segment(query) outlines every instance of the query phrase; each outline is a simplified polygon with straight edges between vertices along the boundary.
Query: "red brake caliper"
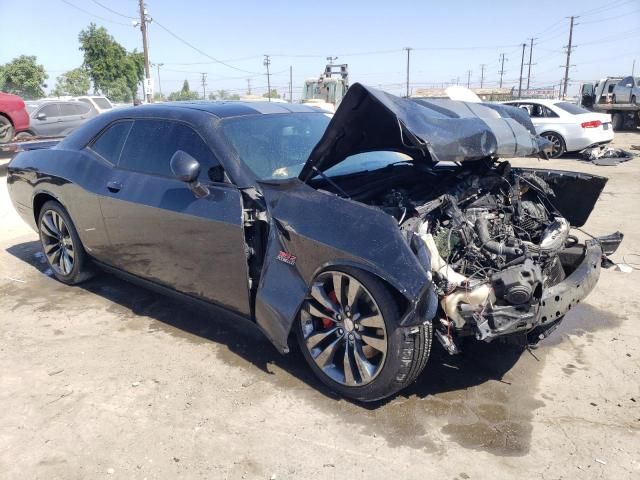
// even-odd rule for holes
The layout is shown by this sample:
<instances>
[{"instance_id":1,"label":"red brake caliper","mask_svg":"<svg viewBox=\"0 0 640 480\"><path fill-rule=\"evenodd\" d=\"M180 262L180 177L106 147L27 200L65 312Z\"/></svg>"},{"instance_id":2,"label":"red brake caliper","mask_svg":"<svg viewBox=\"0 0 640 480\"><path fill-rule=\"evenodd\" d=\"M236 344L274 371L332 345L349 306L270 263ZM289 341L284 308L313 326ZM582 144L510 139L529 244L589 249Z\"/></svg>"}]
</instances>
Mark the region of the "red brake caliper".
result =
<instances>
[{"instance_id":1,"label":"red brake caliper","mask_svg":"<svg viewBox=\"0 0 640 480\"><path fill-rule=\"evenodd\" d=\"M322 321L323 328L327 329L332 327L334 325L334 321L328 318L324 317L320 320ZM331 300L335 303L337 304L337 299L336 295L334 291L333 291L328 294L328 295Z\"/></svg>"}]
</instances>

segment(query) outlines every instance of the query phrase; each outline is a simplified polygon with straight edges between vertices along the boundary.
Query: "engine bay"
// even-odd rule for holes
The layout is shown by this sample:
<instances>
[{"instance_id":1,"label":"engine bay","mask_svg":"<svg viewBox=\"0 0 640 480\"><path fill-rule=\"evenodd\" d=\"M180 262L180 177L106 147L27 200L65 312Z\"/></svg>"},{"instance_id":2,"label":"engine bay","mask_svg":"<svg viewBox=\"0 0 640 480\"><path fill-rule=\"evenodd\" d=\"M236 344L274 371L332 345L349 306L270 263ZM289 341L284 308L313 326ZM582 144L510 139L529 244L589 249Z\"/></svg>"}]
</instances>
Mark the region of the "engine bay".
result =
<instances>
[{"instance_id":1,"label":"engine bay","mask_svg":"<svg viewBox=\"0 0 640 480\"><path fill-rule=\"evenodd\" d=\"M542 329L539 325L538 312L545 290L563 281L577 266L585 256L585 246L571 232L570 222L554 207L555 193L549 184L534 172L512 169L509 162L482 162L475 167L441 172L415 182L404 182L369 197L363 202L381 209L394 217L414 252L424 265L428 263L439 300L439 322L436 334L446 348L455 353L457 337L472 336L485 341L514 333L547 331L561 319L560 315Z\"/></svg>"}]
</instances>

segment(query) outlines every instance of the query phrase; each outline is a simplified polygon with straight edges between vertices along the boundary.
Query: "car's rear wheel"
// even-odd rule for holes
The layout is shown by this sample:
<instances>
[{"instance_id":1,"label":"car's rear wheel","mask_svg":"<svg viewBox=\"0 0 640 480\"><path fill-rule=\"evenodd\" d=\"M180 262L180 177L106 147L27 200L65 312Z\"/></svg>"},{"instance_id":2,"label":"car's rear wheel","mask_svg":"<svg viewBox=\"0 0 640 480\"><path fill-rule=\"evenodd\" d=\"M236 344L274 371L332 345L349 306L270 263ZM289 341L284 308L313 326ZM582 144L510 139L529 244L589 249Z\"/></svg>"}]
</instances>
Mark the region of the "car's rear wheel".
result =
<instances>
[{"instance_id":1,"label":"car's rear wheel","mask_svg":"<svg viewBox=\"0 0 640 480\"><path fill-rule=\"evenodd\" d=\"M56 278L60 281L67 284L78 284L90 278L94 272L90 261L82 245L73 222L64 207L56 201L51 200L46 202L41 208L38 219L38 228L44 255Z\"/></svg>"},{"instance_id":2,"label":"car's rear wheel","mask_svg":"<svg viewBox=\"0 0 640 480\"><path fill-rule=\"evenodd\" d=\"M552 150L550 158L557 158L564 154L566 150L565 142L561 136L554 132L545 132L541 134L542 137L548 139L552 144Z\"/></svg>"},{"instance_id":3,"label":"car's rear wheel","mask_svg":"<svg viewBox=\"0 0 640 480\"><path fill-rule=\"evenodd\" d=\"M623 130L624 126L624 116L620 113L617 112L612 114L612 127L614 131L619 131Z\"/></svg>"},{"instance_id":4,"label":"car's rear wheel","mask_svg":"<svg viewBox=\"0 0 640 480\"><path fill-rule=\"evenodd\" d=\"M387 288L379 279L365 272L346 268L322 272L314 279L309 295L303 304L296 327L298 342L305 358L318 378L331 389L346 397L362 401L373 401L392 395L414 381L426 364L431 348L432 332L430 323L408 328L398 327L399 312L397 303Z\"/></svg>"},{"instance_id":5,"label":"car's rear wheel","mask_svg":"<svg viewBox=\"0 0 640 480\"><path fill-rule=\"evenodd\" d=\"M0 144L6 143L10 142L13 138L15 134L15 130L10 120L0 114Z\"/></svg>"}]
</instances>

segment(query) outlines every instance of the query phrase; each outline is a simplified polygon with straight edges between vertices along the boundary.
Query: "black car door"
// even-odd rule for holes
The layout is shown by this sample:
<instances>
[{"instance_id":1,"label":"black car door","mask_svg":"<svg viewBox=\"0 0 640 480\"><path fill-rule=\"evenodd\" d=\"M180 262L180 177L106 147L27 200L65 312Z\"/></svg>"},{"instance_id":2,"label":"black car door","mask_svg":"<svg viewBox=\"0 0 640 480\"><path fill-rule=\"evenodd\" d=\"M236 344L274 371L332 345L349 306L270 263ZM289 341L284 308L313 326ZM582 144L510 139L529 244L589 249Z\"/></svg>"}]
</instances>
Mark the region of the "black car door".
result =
<instances>
[{"instance_id":1,"label":"black car door","mask_svg":"<svg viewBox=\"0 0 640 480\"><path fill-rule=\"evenodd\" d=\"M109 262L112 266L187 294L211 301L246 315L250 315L248 280L242 214L242 198L239 190L233 184L208 181L207 172L220 167L213 154L200 135L189 125L174 120L135 119L129 132L116 168L105 182L101 206L110 242ZM170 168L170 159L177 150L184 150L201 163L201 181L209 185L210 195L198 199L185 183L175 179Z\"/></svg>"}]
</instances>

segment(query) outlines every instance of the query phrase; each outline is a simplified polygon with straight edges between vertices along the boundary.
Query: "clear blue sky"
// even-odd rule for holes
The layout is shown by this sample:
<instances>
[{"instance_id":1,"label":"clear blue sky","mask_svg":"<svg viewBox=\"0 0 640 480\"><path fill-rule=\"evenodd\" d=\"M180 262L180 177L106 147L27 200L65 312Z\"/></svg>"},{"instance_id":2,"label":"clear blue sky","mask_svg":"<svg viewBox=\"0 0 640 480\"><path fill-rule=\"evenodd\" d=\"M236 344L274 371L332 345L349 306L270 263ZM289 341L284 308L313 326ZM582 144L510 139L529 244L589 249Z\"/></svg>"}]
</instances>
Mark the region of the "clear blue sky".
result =
<instances>
[{"instance_id":1,"label":"clear blue sky","mask_svg":"<svg viewBox=\"0 0 640 480\"><path fill-rule=\"evenodd\" d=\"M631 74L632 60L636 59L636 75L640 70L640 0L579 0L495 1L459 0L455 1L397 0L287 1L147 0L148 13L159 23L149 27L150 57L152 62L161 64L161 85L164 93L179 89L184 79L200 91L200 72L208 72L208 90L225 89L243 94L250 76L254 94L267 91L262 54L272 54L272 84L281 91L286 91L290 64L293 68L294 99L299 94L304 78L317 76L323 69L327 55L339 56L338 63L349 63L351 79L395 93L404 92L406 54L402 47L413 47L411 62L411 84L414 88L458 79L464 85L470 69L472 86L479 86L481 64L486 64L485 85L497 85L500 53L507 53L505 85L518 85L522 42L536 36L533 54L532 86L546 86L558 83L564 72L560 67L566 61L563 49L568 39L569 15L581 15L574 30L574 42L577 46L571 58L572 93L576 91L578 82L616 74ZM78 49L77 33L91 22L104 26L126 49L142 48L141 33L127 17L137 17L137 0L99 0L109 11L92 0L0 0L0 64L22 54L35 55L48 71L50 88L62 72L81 65L82 57ZM176 39L159 25L202 50L206 56ZM225 61L234 68L212 62L211 57Z\"/></svg>"}]
</instances>

